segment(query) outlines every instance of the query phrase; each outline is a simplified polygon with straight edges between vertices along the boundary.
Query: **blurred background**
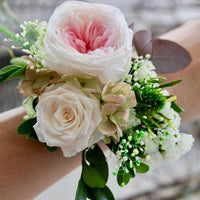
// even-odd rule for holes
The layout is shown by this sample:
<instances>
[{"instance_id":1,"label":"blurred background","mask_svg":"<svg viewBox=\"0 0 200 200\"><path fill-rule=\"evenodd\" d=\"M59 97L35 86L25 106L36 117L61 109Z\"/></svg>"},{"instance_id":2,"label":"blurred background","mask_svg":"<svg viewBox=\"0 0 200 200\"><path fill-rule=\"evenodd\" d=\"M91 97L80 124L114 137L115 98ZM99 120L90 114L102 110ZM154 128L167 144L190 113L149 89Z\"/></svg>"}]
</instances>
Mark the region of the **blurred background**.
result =
<instances>
[{"instance_id":1,"label":"blurred background","mask_svg":"<svg viewBox=\"0 0 200 200\"><path fill-rule=\"evenodd\" d=\"M160 167L144 175L139 175L126 186L123 189L117 186L115 178L111 175L114 170L114 158L107 152L107 156L110 163L110 176L109 185L118 200L172 200L176 199L195 200L200 200L200 161L199 157L200 147L200 121L181 125L182 132L187 132L192 134L196 138L195 143L191 151L177 161ZM88 0L85 2L92 2L103 3L117 6L124 14L127 20L128 24L134 22L135 26L135 31L142 29L149 29L153 32L153 36L156 37L188 21L196 19L200 19L200 0L115 0ZM21 23L25 20L48 20L56 6L66 0L33 0L0 0L0 24L14 31L19 31L18 26L12 21L18 21ZM75 193L81 169L79 168L74 170L71 174L65 177L38 196L34 200L73 200ZM16 86L18 80L5 83L0 85L0 112L8 110L21 105L22 98L18 93ZM5 49L8 44L4 42L4 36L0 33L0 68L9 64L9 55ZM14 12L18 19L16 19L10 9Z\"/></svg>"}]
</instances>

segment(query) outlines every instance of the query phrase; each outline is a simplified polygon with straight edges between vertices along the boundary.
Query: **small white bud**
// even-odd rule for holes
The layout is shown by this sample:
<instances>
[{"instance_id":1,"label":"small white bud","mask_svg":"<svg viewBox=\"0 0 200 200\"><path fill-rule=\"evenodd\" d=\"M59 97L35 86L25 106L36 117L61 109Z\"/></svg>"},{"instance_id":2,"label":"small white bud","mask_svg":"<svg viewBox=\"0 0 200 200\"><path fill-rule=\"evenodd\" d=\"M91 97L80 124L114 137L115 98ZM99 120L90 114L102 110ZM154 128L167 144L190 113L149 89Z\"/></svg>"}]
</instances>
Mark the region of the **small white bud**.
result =
<instances>
[{"instance_id":1,"label":"small white bud","mask_svg":"<svg viewBox=\"0 0 200 200\"><path fill-rule=\"evenodd\" d=\"M29 42L25 42L24 44L23 42L23 46L25 46L29 45Z\"/></svg>"},{"instance_id":2,"label":"small white bud","mask_svg":"<svg viewBox=\"0 0 200 200\"><path fill-rule=\"evenodd\" d=\"M142 141L139 142L141 143L139 144L144 145L144 142Z\"/></svg>"},{"instance_id":3,"label":"small white bud","mask_svg":"<svg viewBox=\"0 0 200 200\"><path fill-rule=\"evenodd\" d=\"M125 172L128 173L129 173L129 171L126 167Z\"/></svg>"},{"instance_id":4,"label":"small white bud","mask_svg":"<svg viewBox=\"0 0 200 200\"><path fill-rule=\"evenodd\" d=\"M143 59L143 56L139 56L140 59Z\"/></svg>"},{"instance_id":5,"label":"small white bud","mask_svg":"<svg viewBox=\"0 0 200 200\"><path fill-rule=\"evenodd\" d=\"M32 54L31 53L28 49L22 49L23 52L28 54Z\"/></svg>"},{"instance_id":6,"label":"small white bud","mask_svg":"<svg viewBox=\"0 0 200 200\"><path fill-rule=\"evenodd\" d=\"M126 140L124 138L121 143L124 144L126 143Z\"/></svg>"},{"instance_id":7,"label":"small white bud","mask_svg":"<svg viewBox=\"0 0 200 200\"><path fill-rule=\"evenodd\" d=\"M30 67L31 70L34 70L34 66L32 64Z\"/></svg>"},{"instance_id":8,"label":"small white bud","mask_svg":"<svg viewBox=\"0 0 200 200\"><path fill-rule=\"evenodd\" d=\"M26 33L24 32L22 32L20 33L22 37L25 37Z\"/></svg>"},{"instance_id":9,"label":"small white bud","mask_svg":"<svg viewBox=\"0 0 200 200\"><path fill-rule=\"evenodd\" d=\"M133 152L135 155L138 155L139 153L138 149L134 149Z\"/></svg>"},{"instance_id":10,"label":"small white bud","mask_svg":"<svg viewBox=\"0 0 200 200\"><path fill-rule=\"evenodd\" d=\"M123 161L127 161L128 159L127 155L126 157L125 155L123 158Z\"/></svg>"},{"instance_id":11,"label":"small white bud","mask_svg":"<svg viewBox=\"0 0 200 200\"><path fill-rule=\"evenodd\" d=\"M25 27L23 23L22 25L21 23L20 28L24 30L25 29L27 28Z\"/></svg>"},{"instance_id":12,"label":"small white bud","mask_svg":"<svg viewBox=\"0 0 200 200\"><path fill-rule=\"evenodd\" d=\"M121 151L117 151L116 154L117 156L121 156Z\"/></svg>"},{"instance_id":13,"label":"small white bud","mask_svg":"<svg viewBox=\"0 0 200 200\"><path fill-rule=\"evenodd\" d=\"M130 148L132 148L132 145L130 144L127 146Z\"/></svg>"},{"instance_id":14,"label":"small white bud","mask_svg":"<svg viewBox=\"0 0 200 200\"><path fill-rule=\"evenodd\" d=\"M151 55L150 54L146 54L145 58L148 59L150 59Z\"/></svg>"},{"instance_id":15,"label":"small white bud","mask_svg":"<svg viewBox=\"0 0 200 200\"><path fill-rule=\"evenodd\" d=\"M149 161L151 159L150 155L147 155L145 158L146 161Z\"/></svg>"},{"instance_id":16,"label":"small white bud","mask_svg":"<svg viewBox=\"0 0 200 200\"><path fill-rule=\"evenodd\" d=\"M28 120L29 118L28 114L27 116L26 114L23 118L24 120Z\"/></svg>"}]
</instances>

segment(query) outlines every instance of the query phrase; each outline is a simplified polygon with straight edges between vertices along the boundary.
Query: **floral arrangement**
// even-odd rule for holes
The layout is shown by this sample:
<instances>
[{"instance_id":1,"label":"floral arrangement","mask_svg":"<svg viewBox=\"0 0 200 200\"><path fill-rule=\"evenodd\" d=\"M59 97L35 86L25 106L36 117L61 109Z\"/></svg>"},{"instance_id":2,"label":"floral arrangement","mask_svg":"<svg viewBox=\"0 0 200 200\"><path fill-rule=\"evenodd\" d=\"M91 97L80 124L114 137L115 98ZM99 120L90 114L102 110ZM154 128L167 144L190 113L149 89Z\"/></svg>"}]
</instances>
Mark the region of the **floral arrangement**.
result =
<instances>
[{"instance_id":1,"label":"floral arrangement","mask_svg":"<svg viewBox=\"0 0 200 200\"><path fill-rule=\"evenodd\" d=\"M180 133L179 128L181 119L179 113L183 111L176 103L176 96L168 92L166 88L177 84L182 80L177 80L169 83L162 77L157 75L155 69L161 72L169 70L171 66L185 67L190 61L190 56L188 52L177 44L166 40L152 39L150 31L140 31L133 34L133 30L128 26L123 15L119 9L108 5L92 4L75 1L68 1L57 7L48 22L25 22L21 26L22 32L18 34L1 27L0 31L10 37L6 40L15 43L10 49L22 49L24 55L20 57L12 57L10 65L0 70L0 83L15 78L21 79L18 85L19 92L27 98L22 102L27 113L22 124L17 129L18 134L26 135L28 139L38 140L46 145L48 151L55 151L59 146L66 158L82 152L82 172L75 199L104 199L113 200L114 196L106 185L108 178L108 165L103 152L99 146L100 141L106 145L118 158L118 164L113 173L117 178L118 184L122 187L128 184L129 180L135 177L136 173L145 173L161 163L177 159L183 154L190 150L194 140L191 135ZM175 48L177 52L176 56L181 58L181 62L172 58ZM135 48L138 55L132 56Z\"/></svg>"}]
</instances>

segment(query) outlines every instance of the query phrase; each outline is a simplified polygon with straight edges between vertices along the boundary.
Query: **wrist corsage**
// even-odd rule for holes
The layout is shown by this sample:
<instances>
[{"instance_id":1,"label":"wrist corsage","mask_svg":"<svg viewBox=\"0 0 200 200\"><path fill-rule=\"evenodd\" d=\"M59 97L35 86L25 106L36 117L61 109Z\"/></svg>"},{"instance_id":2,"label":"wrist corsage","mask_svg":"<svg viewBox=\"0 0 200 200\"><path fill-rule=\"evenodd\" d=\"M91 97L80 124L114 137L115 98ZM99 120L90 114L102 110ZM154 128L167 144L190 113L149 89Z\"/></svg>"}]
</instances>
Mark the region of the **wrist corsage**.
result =
<instances>
[{"instance_id":1,"label":"wrist corsage","mask_svg":"<svg viewBox=\"0 0 200 200\"><path fill-rule=\"evenodd\" d=\"M108 178L108 166L105 155L99 145L100 141L105 144L112 153L116 155L118 163L113 171L119 185L123 187L138 173L144 173L164 162L174 160L189 151L193 143L193 136L179 132L181 118L178 114L184 110L176 104L176 96L168 92L166 88L178 84L181 80L166 82L164 77L158 76L156 72L168 72L172 69L178 70L188 65L190 61L190 56L188 52L176 43L165 40L151 38L151 32L143 30L133 34L133 30L129 28L122 13L115 7L99 4L92 4L75 1L68 1L57 7L48 22L30 21L21 25L22 32L17 34L1 27L0 31L10 37L6 40L14 43L10 49L21 49L24 55L20 57L12 57L10 65L0 70L0 83L15 78L21 79L18 85L19 92L26 97L23 103L26 112L23 123L19 125L17 132L21 135L26 135L28 139L33 139L44 143L49 151L55 151L59 146L65 157L70 157L82 151L82 172L75 198L77 200L83 200L88 198L93 200L102 199L113 200L114 196L106 185Z\"/></svg>"}]
</instances>

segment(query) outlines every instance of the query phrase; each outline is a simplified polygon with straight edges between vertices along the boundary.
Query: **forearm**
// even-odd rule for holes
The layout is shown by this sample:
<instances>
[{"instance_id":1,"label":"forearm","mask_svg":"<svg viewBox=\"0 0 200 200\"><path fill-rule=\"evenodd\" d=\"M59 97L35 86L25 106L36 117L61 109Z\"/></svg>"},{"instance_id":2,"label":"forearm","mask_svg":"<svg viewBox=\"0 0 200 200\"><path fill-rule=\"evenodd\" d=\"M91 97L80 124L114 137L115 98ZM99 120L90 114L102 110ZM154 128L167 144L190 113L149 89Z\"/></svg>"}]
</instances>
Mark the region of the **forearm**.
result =
<instances>
[{"instance_id":1,"label":"forearm","mask_svg":"<svg viewBox=\"0 0 200 200\"><path fill-rule=\"evenodd\" d=\"M195 120L200 118L200 33L199 35L200 29L200 20L198 21L194 21L187 23L180 27L160 37L164 39L169 39L178 43L187 49L190 53L192 57L192 61L190 65L184 69L175 73L162 74L168 79L167 81L175 80L180 79L184 80L179 84L173 88L169 89L174 94L178 97L178 104L184 108L186 112L182 113L182 119L186 122Z\"/></svg>"},{"instance_id":2,"label":"forearm","mask_svg":"<svg viewBox=\"0 0 200 200\"><path fill-rule=\"evenodd\" d=\"M64 158L62 153L59 149L55 152L50 152L46 149L44 144L40 143L37 141L27 140L26 137L21 136L17 135L16 130L17 126L21 123L24 112L23 108L19 108L0 114L0 195L2 199L11 200L24 200L31 199L37 195L49 186L70 172L80 164L80 154L74 157L70 158Z\"/></svg>"},{"instance_id":3,"label":"forearm","mask_svg":"<svg viewBox=\"0 0 200 200\"><path fill-rule=\"evenodd\" d=\"M16 129L22 120L24 113L22 107L8 112L0 114L0 192L2 199L11 200L13 199L18 200L31 199L59 179L71 171L80 164L80 154L71 158L64 158L60 150L53 153L48 152L43 144L36 141L27 140L24 136L17 136ZM184 78L184 81L178 86L172 92L178 96L179 100L178 102L188 111L182 116L186 119L199 117L200 108L199 99L199 89L200 81L198 77L200 77L199 70L200 61L198 58L200 50L200 38L199 33L200 27L199 23L196 23L198 27L196 26L192 32L190 28L184 26L179 28L164 36L165 38L174 40L188 49L193 57L193 61L189 67L180 72L169 74L165 74L169 80Z\"/></svg>"}]
</instances>

